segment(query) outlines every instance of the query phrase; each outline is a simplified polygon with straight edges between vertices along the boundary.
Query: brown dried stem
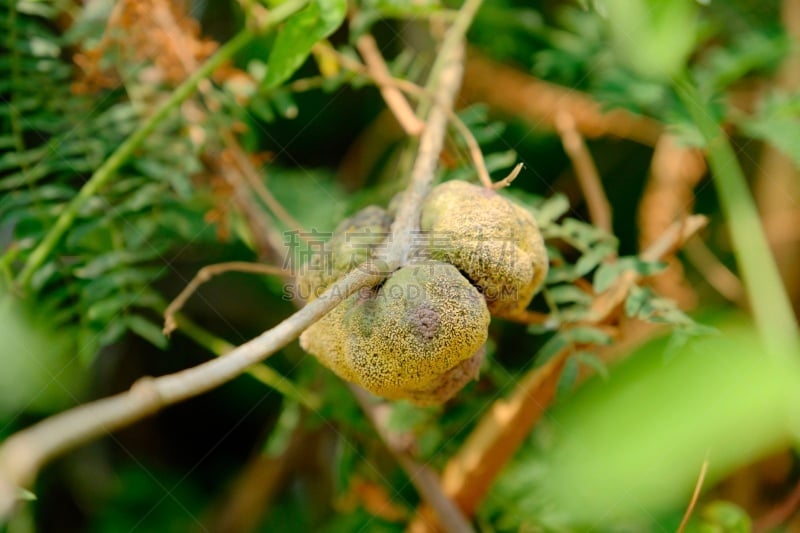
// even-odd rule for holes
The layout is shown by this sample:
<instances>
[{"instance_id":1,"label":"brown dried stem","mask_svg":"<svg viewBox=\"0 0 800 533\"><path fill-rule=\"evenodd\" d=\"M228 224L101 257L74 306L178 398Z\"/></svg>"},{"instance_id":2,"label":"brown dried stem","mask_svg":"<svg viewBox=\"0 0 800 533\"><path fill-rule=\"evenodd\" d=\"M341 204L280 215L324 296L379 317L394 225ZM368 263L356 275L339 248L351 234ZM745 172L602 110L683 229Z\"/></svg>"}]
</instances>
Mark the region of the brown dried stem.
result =
<instances>
[{"instance_id":1,"label":"brown dried stem","mask_svg":"<svg viewBox=\"0 0 800 533\"><path fill-rule=\"evenodd\" d=\"M518 163L506 177L492 185L492 188L496 190L510 186L513 181L517 178L521 171L524 166L524 163Z\"/></svg>"},{"instance_id":2,"label":"brown dried stem","mask_svg":"<svg viewBox=\"0 0 800 533\"><path fill-rule=\"evenodd\" d=\"M702 464L693 492L692 496L678 528L676 533L683 533L687 525L699 498L707 471L709 462L707 455Z\"/></svg>"},{"instance_id":3,"label":"brown dried stem","mask_svg":"<svg viewBox=\"0 0 800 533\"><path fill-rule=\"evenodd\" d=\"M420 135L424 128L424 124L417 116L400 91L391 82L391 74L373 37L369 34L364 34L357 40L356 47L363 58L369 73L378 86L385 102L407 135L414 137Z\"/></svg>"},{"instance_id":4,"label":"brown dried stem","mask_svg":"<svg viewBox=\"0 0 800 533\"><path fill-rule=\"evenodd\" d=\"M232 133L228 131L223 131L222 135L226 145L230 151L232 157L236 165L250 186L264 203L270 212L287 227L293 229L301 229L302 225L297 221L290 214L265 186L257 170Z\"/></svg>"},{"instance_id":5,"label":"brown dried stem","mask_svg":"<svg viewBox=\"0 0 800 533\"><path fill-rule=\"evenodd\" d=\"M340 64L349 70L368 76L375 83L393 87L415 98L420 101L434 103L441 106L441 103L436 101L436 96L424 88L410 81L389 77L385 78L379 82L364 65L340 53L331 47L326 47L325 51L336 56ZM444 108L449 120L461 136L466 144L469 154L482 185L487 188L498 188L505 185L493 185L479 144L470 130L452 109L452 105ZM507 177L503 182L514 180ZM318 47L324 47L321 43Z\"/></svg>"},{"instance_id":6,"label":"brown dried stem","mask_svg":"<svg viewBox=\"0 0 800 533\"><path fill-rule=\"evenodd\" d=\"M570 159L587 204L590 217L594 225L609 233L613 233L611 207L602 185L598 170L582 137L576 126L575 119L568 111L559 111L555 118L555 124L561 138L564 149Z\"/></svg>"}]
</instances>

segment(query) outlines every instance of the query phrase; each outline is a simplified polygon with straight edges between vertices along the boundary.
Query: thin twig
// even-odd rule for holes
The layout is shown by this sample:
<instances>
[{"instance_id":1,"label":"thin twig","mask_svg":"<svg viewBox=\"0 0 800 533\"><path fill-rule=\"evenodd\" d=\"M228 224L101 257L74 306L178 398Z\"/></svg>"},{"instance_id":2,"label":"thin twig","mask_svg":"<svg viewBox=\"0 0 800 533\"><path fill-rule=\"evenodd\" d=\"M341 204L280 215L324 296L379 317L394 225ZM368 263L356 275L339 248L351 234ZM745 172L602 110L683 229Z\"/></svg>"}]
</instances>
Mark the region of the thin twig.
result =
<instances>
[{"instance_id":1,"label":"thin twig","mask_svg":"<svg viewBox=\"0 0 800 533\"><path fill-rule=\"evenodd\" d=\"M449 113L452 108L462 78L464 45L460 38L447 49L443 45L437 57L445 59L447 68L442 69L438 87L435 92L438 97L426 120L426 126L420 138L417 157L412 168L409 185L403 194L403 200L397 211L396 218L392 225L391 234L392 249L388 258L389 264L406 264L413 246L412 237L419 228L421 206L430 189L431 184L435 176L438 160L443 147Z\"/></svg>"},{"instance_id":2,"label":"thin twig","mask_svg":"<svg viewBox=\"0 0 800 533\"><path fill-rule=\"evenodd\" d=\"M288 228L301 230L302 225L297 221L290 214L265 186L258 172L232 133L228 131L223 131L222 134L223 139L229 149L235 163L250 186L256 193L273 215L284 224Z\"/></svg>"},{"instance_id":3,"label":"thin twig","mask_svg":"<svg viewBox=\"0 0 800 533\"><path fill-rule=\"evenodd\" d=\"M556 114L555 125L561 137L563 146L572 163L580 186L583 192L587 205L590 217L595 226L609 233L613 233L611 207L602 185L598 170L582 137L576 126L575 119L568 111L561 111Z\"/></svg>"},{"instance_id":4,"label":"thin twig","mask_svg":"<svg viewBox=\"0 0 800 533\"><path fill-rule=\"evenodd\" d=\"M206 392L236 377L253 365L263 360L296 338L300 333L327 313L348 296L362 288L373 285L383 279L379 274L356 269L328 288L324 294L271 329L236 348L225 356L182 371L157 378L140 378L128 391L79 406L46 419L9 437L0 447L0 519L8 515L17 499L19 488L29 486L42 466L51 459L81 444L154 414L166 407Z\"/></svg>"},{"instance_id":5,"label":"thin twig","mask_svg":"<svg viewBox=\"0 0 800 533\"><path fill-rule=\"evenodd\" d=\"M492 188L496 190L502 188L509 187L513 181L517 178L525 164L522 163L518 163L511 172L508 176L497 182L492 185Z\"/></svg>"},{"instance_id":6,"label":"thin twig","mask_svg":"<svg viewBox=\"0 0 800 533\"><path fill-rule=\"evenodd\" d=\"M307 390L302 389L272 368L263 363L259 363L249 368L246 373L263 384L275 390L285 397L293 400L311 410L318 410L322 404L319 396ZM199 345L205 348L218 357L222 357L234 350L236 346L202 328L182 314L178 313L174 317L179 331Z\"/></svg>"},{"instance_id":7,"label":"thin twig","mask_svg":"<svg viewBox=\"0 0 800 533\"><path fill-rule=\"evenodd\" d=\"M376 408L375 399L360 387L351 383L350 388L365 414L371 422L379 436L391 453L407 474L419 493L430 506L435 510L438 521L445 532L460 533L467 533L473 531L472 526L452 500L445 495L437 475L431 468L418 462L405 450L396 444L396 440L386 426L385 421L381 419Z\"/></svg>"},{"instance_id":8,"label":"thin twig","mask_svg":"<svg viewBox=\"0 0 800 533\"><path fill-rule=\"evenodd\" d=\"M399 90L386 80L391 80L391 74L373 37L369 34L365 34L358 38L356 46L364 61L371 76L375 81L387 106L392 112L407 135L414 137L420 135L424 128L424 123L420 120Z\"/></svg>"},{"instance_id":9,"label":"thin twig","mask_svg":"<svg viewBox=\"0 0 800 533\"><path fill-rule=\"evenodd\" d=\"M517 323L526 325L541 324L545 324L553 320L553 318L550 314L527 310L522 310L502 317L505 319Z\"/></svg>"},{"instance_id":10,"label":"thin twig","mask_svg":"<svg viewBox=\"0 0 800 533\"><path fill-rule=\"evenodd\" d=\"M692 496L676 533L683 533L686 527L698 500L703 484L706 475L709 462L707 454L701 467L695 487Z\"/></svg>"},{"instance_id":11,"label":"thin twig","mask_svg":"<svg viewBox=\"0 0 800 533\"><path fill-rule=\"evenodd\" d=\"M452 106L442 107L447 113L449 120L462 137L466 145L479 179L485 188L498 188L493 185L479 144L472 133L460 117L452 110ZM442 106L433 93L408 80L389 77L384 79L381 83L395 88L413 97L419 101L433 103ZM334 55L342 66L352 71L367 76L374 84L379 82L371 76L371 72L363 65L329 46L321 43L315 46L325 47L326 52Z\"/></svg>"},{"instance_id":12,"label":"thin twig","mask_svg":"<svg viewBox=\"0 0 800 533\"><path fill-rule=\"evenodd\" d=\"M227 162L228 157L224 156L213 163L219 172L233 190L233 198L244 217L250 230L259 258L263 260L271 259L280 254L283 246L283 241L277 229L264 210L253 198L251 190L246 181L246 177L233 165ZM232 155L232 151L228 150L224 153Z\"/></svg>"}]
</instances>

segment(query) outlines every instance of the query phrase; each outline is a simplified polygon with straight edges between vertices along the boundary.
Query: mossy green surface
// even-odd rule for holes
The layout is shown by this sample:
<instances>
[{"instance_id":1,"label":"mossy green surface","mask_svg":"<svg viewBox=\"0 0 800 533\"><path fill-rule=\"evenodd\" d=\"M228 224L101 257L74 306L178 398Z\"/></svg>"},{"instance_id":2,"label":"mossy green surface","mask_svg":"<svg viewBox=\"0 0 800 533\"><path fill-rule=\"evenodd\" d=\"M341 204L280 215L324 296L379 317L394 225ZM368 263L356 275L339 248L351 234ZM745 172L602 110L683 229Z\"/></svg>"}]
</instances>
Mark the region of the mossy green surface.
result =
<instances>
[{"instance_id":1,"label":"mossy green surface","mask_svg":"<svg viewBox=\"0 0 800 533\"><path fill-rule=\"evenodd\" d=\"M527 211L491 190L461 181L450 181L435 187L422 206L421 230L430 232L432 245L429 251L432 258L453 264L481 290L493 315L510 316L526 308L547 274L548 262L543 240L535 221Z\"/></svg>"},{"instance_id":2,"label":"mossy green surface","mask_svg":"<svg viewBox=\"0 0 800 533\"><path fill-rule=\"evenodd\" d=\"M424 265L406 266L393 273L381 287L356 293L303 333L300 340L302 347L345 380L357 383L375 394L392 399L406 399L419 404L440 403L450 398L470 380L475 378L483 357L482 348L486 340L490 316L484 298L451 264L431 262Z\"/></svg>"}]
</instances>

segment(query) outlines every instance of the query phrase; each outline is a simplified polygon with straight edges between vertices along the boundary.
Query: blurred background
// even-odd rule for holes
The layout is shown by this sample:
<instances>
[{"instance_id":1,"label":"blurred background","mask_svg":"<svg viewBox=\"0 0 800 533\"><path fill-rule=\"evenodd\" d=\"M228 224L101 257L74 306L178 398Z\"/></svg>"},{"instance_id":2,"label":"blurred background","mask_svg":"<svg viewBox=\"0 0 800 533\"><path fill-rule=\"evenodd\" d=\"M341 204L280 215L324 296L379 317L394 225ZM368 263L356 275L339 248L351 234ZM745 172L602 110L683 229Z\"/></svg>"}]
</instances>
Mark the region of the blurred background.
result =
<instances>
[{"instance_id":1,"label":"blurred background","mask_svg":"<svg viewBox=\"0 0 800 533\"><path fill-rule=\"evenodd\" d=\"M741 274L742 255L770 277L769 257L740 247L733 220L740 216L758 234L758 222L746 218L748 202L755 202L780 274L779 294L797 311L800 300L800 180L800 2L793 0L715 2L590 0L526 2L485 0L472 23L457 114L478 141L493 179L503 179L519 161L525 167L506 193L534 213L547 240L552 269L524 324L493 319L482 377L441 408L418 408L399 401L390 406L389 428L412 439L414 457L441 473L500 401L528 393L552 409L529 421L493 477L465 482L486 486L471 513L478 531L673 531L690 512L689 531L798 530L797 384L794 345L768 354L749 315L755 301ZM324 14L301 38L282 29L253 38L157 127L112 178L81 205L64 236L34 269L28 269L34 250L89 177L178 87L258 12L281 2L129 0L19 1L0 6L0 340L0 439L71 406L125 390L142 375L159 376L202 363L280 322L301 304L286 297L291 278L226 272L200 288L181 310L178 332L162 334L163 310L203 266L236 260L285 267L292 230L331 232L342 218L369 204L385 205L405 186L415 146L387 108L369 72L352 66L365 60L360 37L371 34L392 75L424 86L442 34L461 6L454 2L386 0L311 3ZM292 342L251 374L65 455L43 470L28 502L5 527L16 531L402 531L412 522L421 500L342 382ZM681 96L681 79L687 80L706 120L727 135L748 187L722 198L722 181L706 157L720 147ZM441 179L476 179L464 136L452 127L440 159ZM676 225L694 213L708 220L676 238ZM528 385L531 376L553 386Z\"/></svg>"}]
</instances>

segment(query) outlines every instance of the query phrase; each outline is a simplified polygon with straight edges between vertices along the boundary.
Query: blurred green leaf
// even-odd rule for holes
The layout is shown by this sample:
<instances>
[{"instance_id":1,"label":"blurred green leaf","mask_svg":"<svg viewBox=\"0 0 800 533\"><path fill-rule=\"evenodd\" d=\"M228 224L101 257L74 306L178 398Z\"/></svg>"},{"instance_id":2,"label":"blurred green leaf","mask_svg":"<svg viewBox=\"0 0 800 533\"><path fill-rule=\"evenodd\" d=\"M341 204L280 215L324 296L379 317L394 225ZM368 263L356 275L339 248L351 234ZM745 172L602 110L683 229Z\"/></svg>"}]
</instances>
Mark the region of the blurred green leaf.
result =
<instances>
[{"instance_id":1,"label":"blurred green leaf","mask_svg":"<svg viewBox=\"0 0 800 533\"><path fill-rule=\"evenodd\" d=\"M607 19L610 25L614 47L623 60L644 78L669 79L683 69L695 44L697 21L697 7L694 0L606 0L608 11Z\"/></svg>"},{"instance_id":2,"label":"blurred green leaf","mask_svg":"<svg viewBox=\"0 0 800 533\"><path fill-rule=\"evenodd\" d=\"M556 400L560 400L567 396L574 386L577 380L579 369L579 362L577 358L571 355L566 361L559 377L556 389Z\"/></svg>"},{"instance_id":3,"label":"blurred green leaf","mask_svg":"<svg viewBox=\"0 0 800 533\"><path fill-rule=\"evenodd\" d=\"M761 99L754 115L740 118L737 122L739 126L747 135L771 144L792 159L796 167L800 169L800 92L787 93L785 92L773 91Z\"/></svg>"},{"instance_id":4,"label":"blurred green leaf","mask_svg":"<svg viewBox=\"0 0 800 533\"><path fill-rule=\"evenodd\" d=\"M263 84L265 88L275 88L290 77L303 63L309 55L315 43L329 36L341 25L345 18L347 7L346 0L312 0L308 6L288 19L278 33L268 60L268 68Z\"/></svg>"},{"instance_id":5,"label":"blurred green leaf","mask_svg":"<svg viewBox=\"0 0 800 533\"><path fill-rule=\"evenodd\" d=\"M126 315L123 320L132 331L155 346L163 350L168 346L168 340L162 331L162 327L154 323L139 315Z\"/></svg>"}]
</instances>

